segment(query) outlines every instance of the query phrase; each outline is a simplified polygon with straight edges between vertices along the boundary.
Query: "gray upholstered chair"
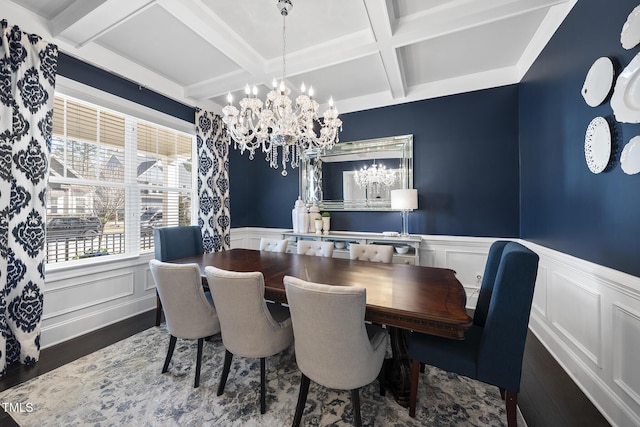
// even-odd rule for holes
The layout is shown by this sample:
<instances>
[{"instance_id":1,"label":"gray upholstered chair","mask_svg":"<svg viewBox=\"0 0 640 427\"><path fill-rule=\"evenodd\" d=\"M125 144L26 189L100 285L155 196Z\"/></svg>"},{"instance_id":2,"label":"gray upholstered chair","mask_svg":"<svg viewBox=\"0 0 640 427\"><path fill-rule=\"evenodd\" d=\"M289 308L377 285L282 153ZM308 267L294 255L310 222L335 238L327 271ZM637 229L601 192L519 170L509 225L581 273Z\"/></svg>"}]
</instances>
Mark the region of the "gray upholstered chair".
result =
<instances>
[{"instance_id":1,"label":"gray upholstered chair","mask_svg":"<svg viewBox=\"0 0 640 427\"><path fill-rule=\"evenodd\" d=\"M333 252L334 246L333 242L310 241L308 240L301 240L297 242L297 253L299 254L316 256L329 257L333 257Z\"/></svg>"},{"instance_id":2,"label":"gray upholstered chair","mask_svg":"<svg viewBox=\"0 0 640 427\"><path fill-rule=\"evenodd\" d=\"M233 355L260 359L260 413L265 413L266 376L265 359L284 350L293 344L293 333L289 311L279 304L271 303L267 304L264 298L264 278L261 272L232 272L209 266L205 270L210 289L216 302L220 321L222 340L226 350L223 370L217 394L222 395L229 372Z\"/></svg>"},{"instance_id":3,"label":"gray upholstered chair","mask_svg":"<svg viewBox=\"0 0 640 427\"><path fill-rule=\"evenodd\" d=\"M335 286L313 283L285 275L284 282L288 303L290 308L295 340L295 353L298 366L302 373L299 395L293 426L300 425L311 380L328 388L350 390L356 426L361 426L359 395L359 388L371 383L377 378L380 380L380 392L384 395L384 382L382 368L387 345L387 330L375 325L365 324L366 289L361 287L345 286Z\"/></svg>"},{"instance_id":4,"label":"gray upholstered chair","mask_svg":"<svg viewBox=\"0 0 640 427\"><path fill-rule=\"evenodd\" d=\"M412 375L410 399L410 416L415 415L419 374L419 367L421 362L435 366L447 371L454 372L498 387L506 404L507 422L509 427L515 427L517 422L516 412L517 396L520 386L523 356L539 260L538 255L517 242L496 241L491 246L475 311L473 325L465 334L465 339L460 341L413 332L408 343L408 350L412 363Z\"/></svg>"},{"instance_id":5,"label":"gray upholstered chair","mask_svg":"<svg viewBox=\"0 0 640 427\"><path fill-rule=\"evenodd\" d=\"M350 246L350 259L357 260L361 260L375 262L388 263L392 262L394 247L391 245L365 244L356 244L352 243Z\"/></svg>"},{"instance_id":6,"label":"gray upholstered chair","mask_svg":"<svg viewBox=\"0 0 640 427\"><path fill-rule=\"evenodd\" d=\"M215 307L206 297L202 285L202 280L200 270L197 264L178 264L166 263L152 259L149 263L159 297L162 301L165 313L167 328L170 335L169 346L162 373L166 373L176 344L177 338L198 340L194 388L199 386L201 364L204 339L220 332L220 325Z\"/></svg>"},{"instance_id":7,"label":"gray upholstered chair","mask_svg":"<svg viewBox=\"0 0 640 427\"><path fill-rule=\"evenodd\" d=\"M201 231L199 226L175 226L173 227L166 227L156 228L153 230L155 259L165 262L196 255L204 254ZM162 314L162 304L160 299L157 295L156 321L154 325L159 326L161 322Z\"/></svg>"},{"instance_id":8,"label":"gray upholstered chair","mask_svg":"<svg viewBox=\"0 0 640 427\"><path fill-rule=\"evenodd\" d=\"M284 239L280 240L281 239L275 239L261 238L260 245L260 250L268 252L285 252L288 244L288 240Z\"/></svg>"}]
</instances>

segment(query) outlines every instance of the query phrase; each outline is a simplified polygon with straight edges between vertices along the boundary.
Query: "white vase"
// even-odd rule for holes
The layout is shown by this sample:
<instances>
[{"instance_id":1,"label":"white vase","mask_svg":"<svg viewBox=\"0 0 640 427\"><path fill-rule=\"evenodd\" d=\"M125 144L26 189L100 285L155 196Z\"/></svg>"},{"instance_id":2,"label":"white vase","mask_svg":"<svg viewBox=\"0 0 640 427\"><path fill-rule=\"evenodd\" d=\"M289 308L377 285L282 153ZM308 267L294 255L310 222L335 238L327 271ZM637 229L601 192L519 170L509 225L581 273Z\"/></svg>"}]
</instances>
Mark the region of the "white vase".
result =
<instances>
[{"instance_id":1,"label":"white vase","mask_svg":"<svg viewBox=\"0 0 640 427\"><path fill-rule=\"evenodd\" d=\"M329 234L330 226L330 217L322 217L322 221L323 225L322 227L325 235Z\"/></svg>"},{"instance_id":2,"label":"white vase","mask_svg":"<svg viewBox=\"0 0 640 427\"><path fill-rule=\"evenodd\" d=\"M322 219L315 219L314 222L315 228L315 232L316 234L320 234L322 233L322 229L323 223Z\"/></svg>"}]
</instances>

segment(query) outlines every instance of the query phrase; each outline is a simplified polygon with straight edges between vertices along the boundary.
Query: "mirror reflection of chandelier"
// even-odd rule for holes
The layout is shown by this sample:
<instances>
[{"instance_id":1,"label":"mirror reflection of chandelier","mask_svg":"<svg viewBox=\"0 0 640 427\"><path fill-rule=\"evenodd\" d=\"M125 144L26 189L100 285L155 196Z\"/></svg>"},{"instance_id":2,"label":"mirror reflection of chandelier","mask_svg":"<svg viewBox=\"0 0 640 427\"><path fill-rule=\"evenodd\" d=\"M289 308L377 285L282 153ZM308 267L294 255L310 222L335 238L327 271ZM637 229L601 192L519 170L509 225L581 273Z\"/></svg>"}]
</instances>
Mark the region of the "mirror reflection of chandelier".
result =
<instances>
[{"instance_id":1,"label":"mirror reflection of chandelier","mask_svg":"<svg viewBox=\"0 0 640 427\"><path fill-rule=\"evenodd\" d=\"M356 171L354 174L354 179L357 185L364 188L375 184L387 187L393 185L397 178L395 171L388 169L383 165L376 164L374 159L374 163L369 167L365 166L360 170Z\"/></svg>"},{"instance_id":2,"label":"mirror reflection of chandelier","mask_svg":"<svg viewBox=\"0 0 640 427\"><path fill-rule=\"evenodd\" d=\"M282 78L279 84L275 79L264 103L257 96L257 88L250 89L248 84L245 89L245 97L239 102L240 110L231 104L233 100L230 93L227 98L229 104L223 108L223 121L227 126L229 134L229 143L233 138L235 147L243 152L249 150L249 158L253 160L256 149L261 147L271 167L277 170L279 151L281 151L282 176L287 176L286 166L289 161L292 169L298 167L300 161L306 154L307 150L330 148L338 141L338 133L342 126L342 122L338 117L337 109L333 105L333 100L329 99L329 109L324 112L323 121L319 121L318 112L319 104L313 97L313 88L309 87L308 92L303 84L300 89L301 93L295 100L295 106L289 97L291 90L285 86L286 63L285 59L286 37L285 18L293 7L291 0L278 0L277 5L283 18L283 56ZM313 129L319 127L319 134Z\"/></svg>"}]
</instances>

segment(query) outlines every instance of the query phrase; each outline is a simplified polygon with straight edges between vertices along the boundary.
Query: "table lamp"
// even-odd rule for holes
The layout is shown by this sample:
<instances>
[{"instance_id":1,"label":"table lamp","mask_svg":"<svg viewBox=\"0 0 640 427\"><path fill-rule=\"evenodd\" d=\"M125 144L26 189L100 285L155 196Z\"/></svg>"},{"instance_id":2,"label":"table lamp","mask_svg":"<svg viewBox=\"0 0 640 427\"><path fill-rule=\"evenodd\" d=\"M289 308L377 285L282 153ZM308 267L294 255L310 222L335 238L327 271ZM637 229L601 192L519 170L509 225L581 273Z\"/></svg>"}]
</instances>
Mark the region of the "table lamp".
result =
<instances>
[{"instance_id":1,"label":"table lamp","mask_svg":"<svg viewBox=\"0 0 640 427\"><path fill-rule=\"evenodd\" d=\"M408 217L408 212L418 208L418 197L416 189L398 189L390 191L391 199L391 209L396 210L402 210L402 227L401 236L408 236L408 229L407 225Z\"/></svg>"}]
</instances>

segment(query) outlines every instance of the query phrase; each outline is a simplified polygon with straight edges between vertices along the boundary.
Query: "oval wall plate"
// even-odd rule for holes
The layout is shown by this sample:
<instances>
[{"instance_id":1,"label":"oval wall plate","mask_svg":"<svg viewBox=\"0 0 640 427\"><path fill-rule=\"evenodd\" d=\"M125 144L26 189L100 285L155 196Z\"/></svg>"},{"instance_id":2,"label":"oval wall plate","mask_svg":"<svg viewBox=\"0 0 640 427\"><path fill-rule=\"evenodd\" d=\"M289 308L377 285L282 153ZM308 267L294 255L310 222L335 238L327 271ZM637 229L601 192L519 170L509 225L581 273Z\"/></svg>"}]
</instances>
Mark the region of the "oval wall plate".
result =
<instances>
[{"instance_id":1,"label":"oval wall plate","mask_svg":"<svg viewBox=\"0 0 640 427\"><path fill-rule=\"evenodd\" d=\"M613 63L609 57L599 57L592 65L587 74L582 88L581 93L586 103L591 107L595 107L603 103L611 90L614 77L614 68Z\"/></svg>"}]
</instances>

